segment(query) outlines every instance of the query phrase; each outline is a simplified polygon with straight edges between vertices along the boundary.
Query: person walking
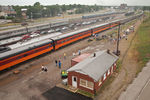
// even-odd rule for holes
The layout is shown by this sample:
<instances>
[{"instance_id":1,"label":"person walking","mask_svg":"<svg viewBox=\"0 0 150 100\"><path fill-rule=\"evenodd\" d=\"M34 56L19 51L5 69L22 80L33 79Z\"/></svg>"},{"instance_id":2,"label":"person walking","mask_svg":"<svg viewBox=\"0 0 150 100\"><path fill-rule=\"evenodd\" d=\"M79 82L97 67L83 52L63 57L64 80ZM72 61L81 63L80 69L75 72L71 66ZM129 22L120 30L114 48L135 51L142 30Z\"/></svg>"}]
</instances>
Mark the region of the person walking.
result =
<instances>
[{"instance_id":1,"label":"person walking","mask_svg":"<svg viewBox=\"0 0 150 100\"><path fill-rule=\"evenodd\" d=\"M64 53L64 59L66 59L66 53Z\"/></svg>"},{"instance_id":2,"label":"person walking","mask_svg":"<svg viewBox=\"0 0 150 100\"><path fill-rule=\"evenodd\" d=\"M58 65L59 63L59 68L61 68L61 61L59 59Z\"/></svg>"},{"instance_id":3,"label":"person walking","mask_svg":"<svg viewBox=\"0 0 150 100\"><path fill-rule=\"evenodd\" d=\"M44 72L44 68L45 69L43 65L41 67L42 72L43 70Z\"/></svg>"},{"instance_id":4,"label":"person walking","mask_svg":"<svg viewBox=\"0 0 150 100\"><path fill-rule=\"evenodd\" d=\"M73 57L76 55L73 51Z\"/></svg>"},{"instance_id":5,"label":"person walking","mask_svg":"<svg viewBox=\"0 0 150 100\"><path fill-rule=\"evenodd\" d=\"M47 72L47 67L45 65L44 71Z\"/></svg>"},{"instance_id":6,"label":"person walking","mask_svg":"<svg viewBox=\"0 0 150 100\"><path fill-rule=\"evenodd\" d=\"M78 49L78 54L81 55L81 51L79 50Z\"/></svg>"},{"instance_id":7,"label":"person walking","mask_svg":"<svg viewBox=\"0 0 150 100\"><path fill-rule=\"evenodd\" d=\"M56 60L55 59L56 68L57 66L58 61Z\"/></svg>"}]
</instances>

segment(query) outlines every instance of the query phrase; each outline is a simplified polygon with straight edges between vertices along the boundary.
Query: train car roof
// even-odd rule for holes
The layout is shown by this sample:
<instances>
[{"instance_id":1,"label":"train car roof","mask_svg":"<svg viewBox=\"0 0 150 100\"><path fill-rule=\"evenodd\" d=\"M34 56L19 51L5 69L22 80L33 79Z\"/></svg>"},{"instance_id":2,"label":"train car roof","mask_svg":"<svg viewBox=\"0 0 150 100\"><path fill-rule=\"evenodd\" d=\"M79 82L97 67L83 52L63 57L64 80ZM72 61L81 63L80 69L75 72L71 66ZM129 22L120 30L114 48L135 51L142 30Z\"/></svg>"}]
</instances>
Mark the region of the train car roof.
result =
<instances>
[{"instance_id":1,"label":"train car roof","mask_svg":"<svg viewBox=\"0 0 150 100\"><path fill-rule=\"evenodd\" d=\"M70 36L83 32L94 28L103 26L108 24L110 23L105 23L103 24L91 26L87 28L82 29L75 31L65 34L51 38L51 39L56 40L57 40Z\"/></svg>"},{"instance_id":2,"label":"train car roof","mask_svg":"<svg viewBox=\"0 0 150 100\"><path fill-rule=\"evenodd\" d=\"M57 33L53 33L45 35L35 38L32 39L24 42L19 42L15 44L7 46L10 47L12 49L18 48L22 46L29 45L36 42L44 40L50 38L63 34L60 32L55 32Z\"/></svg>"},{"instance_id":3,"label":"train car roof","mask_svg":"<svg viewBox=\"0 0 150 100\"><path fill-rule=\"evenodd\" d=\"M63 34L62 35L51 38L51 39L56 40L70 36L80 33L91 29L89 28L86 28L82 29L75 31L69 33Z\"/></svg>"},{"instance_id":4,"label":"train car roof","mask_svg":"<svg viewBox=\"0 0 150 100\"><path fill-rule=\"evenodd\" d=\"M4 34L4 35L8 33L6 32L11 32L21 30L26 28L23 27L19 27L14 29L4 30L0 31L0 35Z\"/></svg>"},{"instance_id":5,"label":"train car roof","mask_svg":"<svg viewBox=\"0 0 150 100\"><path fill-rule=\"evenodd\" d=\"M18 41L22 39L22 37L13 37L13 38L2 40L0 40L0 45L3 45L8 44L13 42Z\"/></svg>"},{"instance_id":6,"label":"train car roof","mask_svg":"<svg viewBox=\"0 0 150 100\"><path fill-rule=\"evenodd\" d=\"M20 53L26 50L34 48L42 45L47 44L52 42L53 41L49 39L45 39L47 40L44 40L34 43L30 45L23 46L9 51L3 52L5 53L0 53L0 60L10 56L15 55L18 53Z\"/></svg>"},{"instance_id":7,"label":"train car roof","mask_svg":"<svg viewBox=\"0 0 150 100\"><path fill-rule=\"evenodd\" d=\"M102 23L102 24L91 26L91 29L99 27L104 26L110 23Z\"/></svg>"}]
</instances>

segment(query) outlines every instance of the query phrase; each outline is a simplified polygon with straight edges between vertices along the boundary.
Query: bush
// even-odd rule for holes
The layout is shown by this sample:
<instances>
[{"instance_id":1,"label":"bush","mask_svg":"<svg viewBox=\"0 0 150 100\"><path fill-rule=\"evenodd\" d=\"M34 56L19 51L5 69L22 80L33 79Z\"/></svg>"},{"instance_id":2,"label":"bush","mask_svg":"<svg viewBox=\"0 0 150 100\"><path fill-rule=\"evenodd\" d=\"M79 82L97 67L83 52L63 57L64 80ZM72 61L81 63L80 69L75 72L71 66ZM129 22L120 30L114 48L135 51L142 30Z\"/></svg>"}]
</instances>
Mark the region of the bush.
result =
<instances>
[{"instance_id":1,"label":"bush","mask_svg":"<svg viewBox=\"0 0 150 100\"><path fill-rule=\"evenodd\" d=\"M0 19L5 19L5 17L4 16L0 16Z\"/></svg>"},{"instance_id":2,"label":"bush","mask_svg":"<svg viewBox=\"0 0 150 100\"><path fill-rule=\"evenodd\" d=\"M11 20L13 21L11 22L18 23L22 22L22 20L18 18L15 18Z\"/></svg>"},{"instance_id":3,"label":"bush","mask_svg":"<svg viewBox=\"0 0 150 100\"><path fill-rule=\"evenodd\" d=\"M9 17L6 17L6 19L13 19L15 18L11 16L7 16Z\"/></svg>"}]
</instances>

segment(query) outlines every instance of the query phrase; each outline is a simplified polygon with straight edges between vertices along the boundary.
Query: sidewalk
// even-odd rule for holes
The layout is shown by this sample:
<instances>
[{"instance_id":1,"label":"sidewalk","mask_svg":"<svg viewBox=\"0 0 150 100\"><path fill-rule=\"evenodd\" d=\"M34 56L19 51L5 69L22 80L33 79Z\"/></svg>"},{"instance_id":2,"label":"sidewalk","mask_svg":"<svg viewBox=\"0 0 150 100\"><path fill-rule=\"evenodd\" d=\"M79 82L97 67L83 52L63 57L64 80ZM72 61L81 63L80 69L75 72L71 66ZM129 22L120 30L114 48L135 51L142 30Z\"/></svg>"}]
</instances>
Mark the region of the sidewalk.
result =
<instances>
[{"instance_id":1,"label":"sidewalk","mask_svg":"<svg viewBox=\"0 0 150 100\"><path fill-rule=\"evenodd\" d=\"M150 62L148 63L147 63L146 67L143 68L142 72L139 73L138 77L134 79L134 80L128 87L125 92L123 92L120 96L118 100L149 100L150 96L150 95L148 95L150 92L150 90L147 88L150 87L150 82L149 84L150 80Z\"/></svg>"}]
</instances>

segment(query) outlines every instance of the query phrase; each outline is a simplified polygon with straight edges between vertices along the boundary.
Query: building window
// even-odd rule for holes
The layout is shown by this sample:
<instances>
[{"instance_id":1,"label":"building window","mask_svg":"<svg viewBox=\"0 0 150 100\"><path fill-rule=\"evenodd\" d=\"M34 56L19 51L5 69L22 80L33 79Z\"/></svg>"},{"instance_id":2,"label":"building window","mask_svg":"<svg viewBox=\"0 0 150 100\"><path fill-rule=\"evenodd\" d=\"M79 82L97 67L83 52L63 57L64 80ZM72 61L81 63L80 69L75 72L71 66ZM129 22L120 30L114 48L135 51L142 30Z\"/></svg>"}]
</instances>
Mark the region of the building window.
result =
<instances>
[{"instance_id":1,"label":"building window","mask_svg":"<svg viewBox=\"0 0 150 100\"><path fill-rule=\"evenodd\" d=\"M111 72L112 74L113 72L113 67L112 65Z\"/></svg>"},{"instance_id":2,"label":"building window","mask_svg":"<svg viewBox=\"0 0 150 100\"><path fill-rule=\"evenodd\" d=\"M86 86L86 80L80 79L80 85L82 86Z\"/></svg>"},{"instance_id":3,"label":"building window","mask_svg":"<svg viewBox=\"0 0 150 100\"><path fill-rule=\"evenodd\" d=\"M93 90L94 85L93 82L88 81L83 79L80 79L80 86Z\"/></svg>"},{"instance_id":4,"label":"building window","mask_svg":"<svg viewBox=\"0 0 150 100\"><path fill-rule=\"evenodd\" d=\"M104 81L106 78L106 74L105 72L103 79Z\"/></svg>"},{"instance_id":5,"label":"building window","mask_svg":"<svg viewBox=\"0 0 150 100\"><path fill-rule=\"evenodd\" d=\"M87 87L91 89L93 89L93 82L87 81Z\"/></svg>"}]
</instances>

